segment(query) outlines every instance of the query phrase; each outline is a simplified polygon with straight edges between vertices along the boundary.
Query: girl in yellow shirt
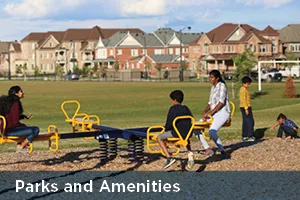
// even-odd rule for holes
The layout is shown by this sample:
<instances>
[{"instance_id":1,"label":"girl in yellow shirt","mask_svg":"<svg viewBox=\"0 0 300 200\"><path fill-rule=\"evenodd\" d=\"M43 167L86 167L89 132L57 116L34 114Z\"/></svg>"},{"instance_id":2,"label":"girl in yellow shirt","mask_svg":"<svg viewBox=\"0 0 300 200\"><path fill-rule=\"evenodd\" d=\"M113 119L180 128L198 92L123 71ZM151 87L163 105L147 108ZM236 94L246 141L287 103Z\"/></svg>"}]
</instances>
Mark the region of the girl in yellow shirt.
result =
<instances>
[{"instance_id":1,"label":"girl in yellow shirt","mask_svg":"<svg viewBox=\"0 0 300 200\"><path fill-rule=\"evenodd\" d=\"M250 77L246 76L242 78L242 86L240 89L240 108L242 115L242 140L245 142L255 141L255 138L253 137L254 121L251 104L250 101L250 96L248 91L248 87L251 85L252 81L252 80Z\"/></svg>"}]
</instances>

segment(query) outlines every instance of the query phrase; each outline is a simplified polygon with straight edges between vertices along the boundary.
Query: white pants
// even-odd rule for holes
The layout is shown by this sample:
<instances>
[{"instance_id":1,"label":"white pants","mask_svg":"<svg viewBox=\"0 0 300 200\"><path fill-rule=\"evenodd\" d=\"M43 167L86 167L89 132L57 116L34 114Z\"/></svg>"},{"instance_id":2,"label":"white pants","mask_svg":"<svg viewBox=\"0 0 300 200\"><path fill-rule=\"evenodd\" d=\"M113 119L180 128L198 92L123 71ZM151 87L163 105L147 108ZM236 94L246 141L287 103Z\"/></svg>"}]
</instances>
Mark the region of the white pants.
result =
<instances>
[{"instance_id":1,"label":"white pants","mask_svg":"<svg viewBox=\"0 0 300 200\"><path fill-rule=\"evenodd\" d=\"M210 128L211 131L212 129L218 131L228 119L229 119L230 115L228 112L221 110L219 111L213 115L213 122Z\"/></svg>"}]
</instances>

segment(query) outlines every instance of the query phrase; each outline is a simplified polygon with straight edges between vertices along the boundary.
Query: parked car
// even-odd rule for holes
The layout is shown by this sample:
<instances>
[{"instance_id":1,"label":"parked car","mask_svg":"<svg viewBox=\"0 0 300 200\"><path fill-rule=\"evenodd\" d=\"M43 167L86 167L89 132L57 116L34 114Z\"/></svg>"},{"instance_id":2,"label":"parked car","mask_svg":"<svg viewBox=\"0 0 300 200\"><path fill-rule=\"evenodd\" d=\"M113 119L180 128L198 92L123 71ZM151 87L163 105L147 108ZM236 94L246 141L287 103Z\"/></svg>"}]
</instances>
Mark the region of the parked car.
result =
<instances>
[{"instance_id":1,"label":"parked car","mask_svg":"<svg viewBox=\"0 0 300 200\"><path fill-rule=\"evenodd\" d=\"M267 71L263 70L262 71L261 77L263 81L264 80L268 82L272 81L276 81L281 82L282 78L282 74L280 73L278 69L274 68L270 69L270 70L266 72Z\"/></svg>"},{"instance_id":2,"label":"parked car","mask_svg":"<svg viewBox=\"0 0 300 200\"><path fill-rule=\"evenodd\" d=\"M65 77L65 80L79 80L79 77L77 73L69 73L71 74L67 74Z\"/></svg>"}]
</instances>

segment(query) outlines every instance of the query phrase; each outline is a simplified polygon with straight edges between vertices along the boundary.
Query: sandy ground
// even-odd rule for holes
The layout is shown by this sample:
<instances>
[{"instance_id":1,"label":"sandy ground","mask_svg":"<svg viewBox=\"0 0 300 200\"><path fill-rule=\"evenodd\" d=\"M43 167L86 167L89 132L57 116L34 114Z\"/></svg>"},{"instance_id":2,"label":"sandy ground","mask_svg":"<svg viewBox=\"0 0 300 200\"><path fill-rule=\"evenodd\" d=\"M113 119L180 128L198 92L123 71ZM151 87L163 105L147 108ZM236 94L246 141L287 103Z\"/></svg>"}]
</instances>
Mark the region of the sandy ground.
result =
<instances>
[{"instance_id":1,"label":"sandy ground","mask_svg":"<svg viewBox=\"0 0 300 200\"><path fill-rule=\"evenodd\" d=\"M55 153L47 151L35 151L31 154L17 153L0 153L0 171L73 171L80 170L113 171L162 171L162 167L166 159L159 155L144 153L144 162L129 162L127 148L120 148L117 157L104 164L99 162L99 153L98 148L74 148L61 150ZM192 171L280 171L300 171L300 139L290 140L263 139L259 141L244 143L239 140L225 141L224 143L226 150L230 155L230 159L222 159L218 150L213 157L209 158L205 157L201 152L201 147L198 141L191 143L194 150L195 165ZM186 171L187 152L183 151L177 157L177 162L168 169L175 171Z\"/></svg>"}]
</instances>

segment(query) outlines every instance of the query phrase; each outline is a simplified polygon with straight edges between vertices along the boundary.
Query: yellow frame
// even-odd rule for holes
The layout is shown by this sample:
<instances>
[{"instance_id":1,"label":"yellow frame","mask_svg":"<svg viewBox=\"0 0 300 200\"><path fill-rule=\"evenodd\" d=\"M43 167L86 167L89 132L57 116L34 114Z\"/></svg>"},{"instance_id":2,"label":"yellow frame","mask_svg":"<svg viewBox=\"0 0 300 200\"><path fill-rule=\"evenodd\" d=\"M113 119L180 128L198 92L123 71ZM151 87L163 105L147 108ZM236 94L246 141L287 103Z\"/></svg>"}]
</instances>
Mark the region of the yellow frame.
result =
<instances>
[{"instance_id":1,"label":"yellow frame","mask_svg":"<svg viewBox=\"0 0 300 200\"><path fill-rule=\"evenodd\" d=\"M38 141L44 141L48 140L49 150L53 152L57 152L59 148L59 138L60 138L57 127L54 125L49 125L47 134L42 134L37 136L33 141L33 142ZM19 136L5 136L6 121L5 117L0 115L0 118L3 124L3 133L1 132L0 144L13 143L18 143L24 141L24 139L27 137ZM33 152L33 143L30 143L29 146L29 154Z\"/></svg>"},{"instance_id":2,"label":"yellow frame","mask_svg":"<svg viewBox=\"0 0 300 200\"><path fill-rule=\"evenodd\" d=\"M82 132L92 129L92 125L95 124L100 125L100 118L96 115L89 115L85 113L79 113L81 106L79 102L80 101L74 100L66 100L68 101L64 101L61 105L61 109L65 116L66 117L65 121L68 123L70 123L73 129L73 132L75 132L78 130L75 128L80 127ZM72 117L67 114L65 106L67 104L76 104L77 106L77 107ZM90 139L88 138L87 138L85 139Z\"/></svg>"},{"instance_id":3,"label":"yellow frame","mask_svg":"<svg viewBox=\"0 0 300 200\"><path fill-rule=\"evenodd\" d=\"M174 130L178 136L178 138L172 137L174 138L168 138L167 141L173 143L173 145L167 145L167 149L175 149L176 151L172 153L172 156L175 156L179 154L180 150L180 146L187 146L191 134L194 128L195 121L193 117L191 116L179 116L174 119L172 124L174 129ZM165 132L165 128L162 126L152 126L148 128L147 133L146 143L148 152L151 153L161 153L162 155L166 155L164 153L157 142L157 137L161 134ZM187 138L182 138L181 134L176 126L176 122L182 119L190 119L192 124L192 125L186 137ZM151 132L154 129L160 129L160 131L155 133ZM158 147L158 149L153 149L153 147Z\"/></svg>"},{"instance_id":4,"label":"yellow frame","mask_svg":"<svg viewBox=\"0 0 300 200\"><path fill-rule=\"evenodd\" d=\"M211 118L207 121L201 122L196 122L194 128L195 129L202 130L204 138L208 140L210 140L210 137L208 133L209 133L209 129L212 123L213 123L213 119L212 116L209 115L208 117ZM222 127L229 127L231 124L231 122L235 112L235 107L234 103L230 101L231 109L230 118L226 121Z\"/></svg>"}]
</instances>

